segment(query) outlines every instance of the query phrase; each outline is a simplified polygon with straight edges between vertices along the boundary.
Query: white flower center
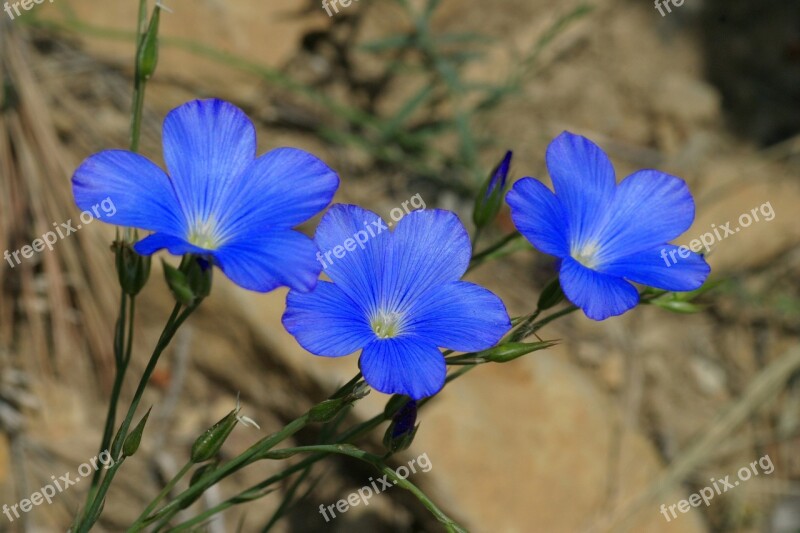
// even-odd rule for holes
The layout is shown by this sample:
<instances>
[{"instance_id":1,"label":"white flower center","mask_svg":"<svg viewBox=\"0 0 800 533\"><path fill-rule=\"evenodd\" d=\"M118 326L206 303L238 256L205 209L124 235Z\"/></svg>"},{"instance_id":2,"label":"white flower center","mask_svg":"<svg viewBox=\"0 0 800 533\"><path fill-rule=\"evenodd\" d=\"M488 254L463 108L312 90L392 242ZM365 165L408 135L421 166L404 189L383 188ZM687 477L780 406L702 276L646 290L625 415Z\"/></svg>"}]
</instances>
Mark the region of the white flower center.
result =
<instances>
[{"instance_id":1,"label":"white flower center","mask_svg":"<svg viewBox=\"0 0 800 533\"><path fill-rule=\"evenodd\" d=\"M571 257L587 268L592 269L598 265L599 245L595 242L585 243L581 248L573 247L571 253Z\"/></svg>"},{"instance_id":2,"label":"white flower center","mask_svg":"<svg viewBox=\"0 0 800 533\"><path fill-rule=\"evenodd\" d=\"M222 243L222 239L217 235L215 222L211 219L202 222L198 221L189 233L188 239L190 243L198 247L208 250L213 250L218 248Z\"/></svg>"},{"instance_id":3,"label":"white flower center","mask_svg":"<svg viewBox=\"0 0 800 533\"><path fill-rule=\"evenodd\" d=\"M378 338L384 339L397 337L402 332L403 320L403 314L394 311L378 310L370 319L370 325Z\"/></svg>"}]
</instances>

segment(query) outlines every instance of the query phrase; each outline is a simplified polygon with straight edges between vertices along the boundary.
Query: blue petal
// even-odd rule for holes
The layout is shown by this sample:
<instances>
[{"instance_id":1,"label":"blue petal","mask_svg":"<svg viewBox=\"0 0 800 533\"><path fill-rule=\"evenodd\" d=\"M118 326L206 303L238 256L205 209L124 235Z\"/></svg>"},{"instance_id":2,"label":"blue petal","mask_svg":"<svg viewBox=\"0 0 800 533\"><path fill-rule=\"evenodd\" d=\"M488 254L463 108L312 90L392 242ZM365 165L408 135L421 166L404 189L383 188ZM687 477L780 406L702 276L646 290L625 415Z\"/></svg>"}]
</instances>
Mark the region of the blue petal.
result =
<instances>
[{"instance_id":1,"label":"blue petal","mask_svg":"<svg viewBox=\"0 0 800 533\"><path fill-rule=\"evenodd\" d=\"M537 180L530 178L525 178L516 182L507 195L507 202L511 209L511 216L515 226L536 248L545 253L559 257L568 256L570 251L568 239L569 223L561 202L547 187Z\"/></svg>"},{"instance_id":2,"label":"blue petal","mask_svg":"<svg viewBox=\"0 0 800 533\"><path fill-rule=\"evenodd\" d=\"M438 349L431 343L408 337L398 337L390 339L377 339L365 347L359 361L360 368L368 384L375 389L386 394L405 394L416 400L436 394L445 384L446 366L444 357Z\"/></svg>"},{"instance_id":3,"label":"blue petal","mask_svg":"<svg viewBox=\"0 0 800 533\"><path fill-rule=\"evenodd\" d=\"M315 259L317 248L309 238L298 232L291 230L253 231L249 234L240 235L237 240L227 242L219 248L210 252L221 269L236 284L246 289L261 292L268 292L280 286L287 286L294 290L307 291L312 290L316 285L322 265Z\"/></svg>"},{"instance_id":4,"label":"blue petal","mask_svg":"<svg viewBox=\"0 0 800 533\"><path fill-rule=\"evenodd\" d=\"M134 249L141 255L150 255L162 249L167 249L171 255L182 255L192 253L202 255L207 255L208 251L193 245L184 239L176 236L163 233L156 233L146 237L135 244Z\"/></svg>"},{"instance_id":5,"label":"blue petal","mask_svg":"<svg viewBox=\"0 0 800 533\"><path fill-rule=\"evenodd\" d=\"M614 198L608 209L609 217L598 237L598 242L601 252L597 259L600 264L613 262L620 258L642 251L648 250L674 239L686 231L694 220L695 208L693 199L686 183L679 178L654 170L641 170L624 179L618 187Z\"/></svg>"},{"instance_id":6,"label":"blue petal","mask_svg":"<svg viewBox=\"0 0 800 533\"><path fill-rule=\"evenodd\" d=\"M353 205L334 204L322 218L316 232L315 241L319 249L325 272L350 298L369 309L373 309L380 297L379 280L385 264L387 242L391 237L388 227L375 213Z\"/></svg>"},{"instance_id":7,"label":"blue petal","mask_svg":"<svg viewBox=\"0 0 800 533\"><path fill-rule=\"evenodd\" d=\"M284 326L306 350L317 355L336 357L350 354L366 345L376 337L368 323L364 310L344 293L340 288L330 282L320 281L314 291L306 293L290 291L287 297L287 305L282 320Z\"/></svg>"},{"instance_id":8,"label":"blue petal","mask_svg":"<svg viewBox=\"0 0 800 533\"><path fill-rule=\"evenodd\" d=\"M477 351L493 347L511 327L510 321L505 307L501 299L487 289L465 281L457 281L444 284L426 293L422 299L415 303L410 314L411 318L404 331L432 342L437 346L460 351Z\"/></svg>"},{"instance_id":9,"label":"blue petal","mask_svg":"<svg viewBox=\"0 0 800 533\"><path fill-rule=\"evenodd\" d=\"M163 148L165 161L187 219L190 225L208 220L222 208L231 187L240 186L240 176L256 156L256 133L253 124L241 110L232 104L216 99L191 101L171 111L165 119L163 129Z\"/></svg>"},{"instance_id":10,"label":"blue petal","mask_svg":"<svg viewBox=\"0 0 800 533\"><path fill-rule=\"evenodd\" d=\"M616 184L614 169L606 154L596 145L586 138L564 131L548 145L546 156L547 166L557 195L568 218L571 244L579 246L591 237L598 228L613 197Z\"/></svg>"},{"instance_id":11,"label":"blue petal","mask_svg":"<svg viewBox=\"0 0 800 533\"><path fill-rule=\"evenodd\" d=\"M387 298L382 303L393 309L399 310L405 308L426 292L445 283L458 280L463 276L469 264L471 256L471 246L468 234L457 216L452 212L438 209L414 211L400 220L394 232L390 250L386 262L382 283L382 292Z\"/></svg>"},{"instance_id":12,"label":"blue petal","mask_svg":"<svg viewBox=\"0 0 800 533\"><path fill-rule=\"evenodd\" d=\"M169 178L160 168L143 156L128 151L118 150L111 150L98 153L86 159L78 168L72 178L73 193L77 205L84 210L91 210L93 206L111 202L116 209L114 215L102 220L122 226L127 226L176 234L184 234L186 230L176 195Z\"/></svg>"},{"instance_id":13,"label":"blue petal","mask_svg":"<svg viewBox=\"0 0 800 533\"><path fill-rule=\"evenodd\" d=\"M330 203L339 185L338 175L322 161L304 150L289 148L274 149L253 161L238 179L235 191L231 190L224 204L227 215L222 217L219 222L221 234L235 234L255 225L272 227L291 228L313 217Z\"/></svg>"},{"instance_id":14,"label":"blue petal","mask_svg":"<svg viewBox=\"0 0 800 533\"><path fill-rule=\"evenodd\" d=\"M689 291L697 289L704 283L710 272L710 268L702 256L688 250L683 252L689 256L685 258L679 255L677 246L667 244L642 252L618 259L614 263L605 265L600 270L605 274L626 278L637 283L670 291Z\"/></svg>"},{"instance_id":15,"label":"blue petal","mask_svg":"<svg viewBox=\"0 0 800 533\"><path fill-rule=\"evenodd\" d=\"M638 292L633 285L621 278L597 272L582 265L570 257L563 259L560 271L560 282L565 295L572 303L581 308L588 317L594 320L603 320L611 316L619 315L636 306L639 300Z\"/></svg>"}]
</instances>

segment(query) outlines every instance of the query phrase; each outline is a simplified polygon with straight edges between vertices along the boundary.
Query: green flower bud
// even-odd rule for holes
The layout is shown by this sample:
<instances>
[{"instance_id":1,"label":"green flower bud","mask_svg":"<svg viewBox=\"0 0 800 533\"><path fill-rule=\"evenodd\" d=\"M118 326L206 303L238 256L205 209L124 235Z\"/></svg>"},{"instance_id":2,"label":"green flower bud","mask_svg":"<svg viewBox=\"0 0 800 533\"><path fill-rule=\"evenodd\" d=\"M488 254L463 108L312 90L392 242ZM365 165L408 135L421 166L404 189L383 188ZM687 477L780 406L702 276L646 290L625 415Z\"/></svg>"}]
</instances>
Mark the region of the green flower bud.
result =
<instances>
[{"instance_id":1,"label":"green flower bud","mask_svg":"<svg viewBox=\"0 0 800 533\"><path fill-rule=\"evenodd\" d=\"M227 415L203 433L195 442L192 447L191 454L191 461L194 463L201 463L210 460L216 456L238 422L238 414L239 410L238 407Z\"/></svg>"},{"instance_id":2,"label":"green flower bud","mask_svg":"<svg viewBox=\"0 0 800 533\"><path fill-rule=\"evenodd\" d=\"M135 454L139 447L145 426L150 414L152 407L151 407L131 432L127 436L123 443L122 452L124 457L129 457Z\"/></svg>"},{"instance_id":3,"label":"green flower bud","mask_svg":"<svg viewBox=\"0 0 800 533\"><path fill-rule=\"evenodd\" d=\"M513 343L507 343L476 354L476 358L483 359L488 362L492 362L503 363L511 361L524 355L556 345L559 341L543 341L532 343L523 343L519 342Z\"/></svg>"},{"instance_id":4,"label":"green flower bud","mask_svg":"<svg viewBox=\"0 0 800 533\"><path fill-rule=\"evenodd\" d=\"M120 285L128 296L136 296L143 288L149 278L151 267L151 258L148 256L141 256L135 251L130 243L117 241L113 245L116 255L116 267Z\"/></svg>"},{"instance_id":5,"label":"green flower bud","mask_svg":"<svg viewBox=\"0 0 800 533\"><path fill-rule=\"evenodd\" d=\"M139 80L144 81L150 79L155 72L158 60L158 32L160 20L160 7L157 5L154 10L146 32L142 37L141 44L138 52L136 73Z\"/></svg>"},{"instance_id":6,"label":"green flower bud","mask_svg":"<svg viewBox=\"0 0 800 533\"><path fill-rule=\"evenodd\" d=\"M180 270L173 267L162 260L163 267L166 281L169 288L173 295L179 303L188 306L195 302L196 296L191 287L185 273Z\"/></svg>"},{"instance_id":7,"label":"green flower bud","mask_svg":"<svg viewBox=\"0 0 800 533\"><path fill-rule=\"evenodd\" d=\"M312 407L309 411L309 421L314 422L327 422L333 419L342 409L365 396L369 393L369 389L365 382L360 380L350 392L339 398L332 398L324 401Z\"/></svg>"},{"instance_id":8,"label":"green flower bud","mask_svg":"<svg viewBox=\"0 0 800 533\"><path fill-rule=\"evenodd\" d=\"M666 299L658 298L651 301L652 304L672 312L682 314L692 314L700 312L704 309L702 306L690 302L673 299Z\"/></svg>"},{"instance_id":9,"label":"green flower bud","mask_svg":"<svg viewBox=\"0 0 800 533\"><path fill-rule=\"evenodd\" d=\"M210 294L212 283L212 277L213 269L210 263L205 259L201 257L192 257L185 271L188 284L189 287L197 299L202 299L206 297Z\"/></svg>"}]
</instances>

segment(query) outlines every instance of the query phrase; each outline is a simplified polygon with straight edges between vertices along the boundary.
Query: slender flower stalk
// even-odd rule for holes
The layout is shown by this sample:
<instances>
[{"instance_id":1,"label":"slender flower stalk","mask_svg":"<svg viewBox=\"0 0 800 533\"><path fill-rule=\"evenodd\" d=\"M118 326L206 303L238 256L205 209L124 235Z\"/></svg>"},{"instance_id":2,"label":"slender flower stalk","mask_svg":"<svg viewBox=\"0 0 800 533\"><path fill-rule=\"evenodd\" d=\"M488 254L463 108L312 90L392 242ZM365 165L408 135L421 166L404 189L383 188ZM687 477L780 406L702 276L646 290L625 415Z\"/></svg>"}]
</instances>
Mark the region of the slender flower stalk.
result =
<instances>
[{"instance_id":1,"label":"slender flower stalk","mask_svg":"<svg viewBox=\"0 0 800 533\"><path fill-rule=\"evenodd\" d=\"M99 454L109 450L116 420L116 412L123 384L132 353L135 317L135 294L129 294L125 287L121 285L120 298L120 309L115 329L114 348L115 374ZM147 28L147 0L140 0L139 4L137 26L137 38L134 85L131 113L130 138L130 151L137 152L139 146L146 84L149 77L142 76L139 58L142 50ZM92 478L86 501L87 509L96 495L101 476L101 469L96 469ZM122 243L131 243L136 231L126 226L123 230ZM119 265L120 254L124 253L121 247L115 247ZM117 229L117 241L119 241L119 229ZM158 13L159 9L157 6L154 13Z\"/></svg>"}]
</instances>

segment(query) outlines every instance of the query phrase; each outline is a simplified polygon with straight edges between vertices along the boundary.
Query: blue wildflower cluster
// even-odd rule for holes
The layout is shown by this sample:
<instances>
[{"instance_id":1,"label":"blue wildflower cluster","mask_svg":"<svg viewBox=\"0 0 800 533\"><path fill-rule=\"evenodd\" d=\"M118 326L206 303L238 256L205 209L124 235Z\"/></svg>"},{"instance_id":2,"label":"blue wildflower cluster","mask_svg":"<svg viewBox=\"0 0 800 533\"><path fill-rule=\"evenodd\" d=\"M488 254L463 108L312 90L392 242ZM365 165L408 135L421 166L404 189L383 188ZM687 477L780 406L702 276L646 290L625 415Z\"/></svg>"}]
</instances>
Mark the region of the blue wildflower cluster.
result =
<instances>
[{"instance_id":1,"label":"blue wildflower cluster","mask_svg":"<svg viewBox=\"0 0 800 533\"><path fill-rule=\"evenodd\" d=\"M89 157L74 173L73 188L77 205L84 209L112 197L117 209L114 223L154 232L134 245L137 253L148 256L163 248L176 255L194 254L206 259L242 288L264 292L283 286L289 287L283 325L307 351L320 356L339 357L361 350L359 365L367 384L380 392L403 394L417 400L436 394L445 384L446 362L441 348L474 353L494 347L512 327L503 301L489 290L461 279L470 265L473 249L467 231L455 213L436 209L415 211L401 220L392 231L379 234L326 269L331 281L321 281L317 253L337 245L368 224L384 224L378 215L355 205L333 204L321 220L313 240L292 229L329 207L340 182L337 174L318 158L297 148L279 148L256 158L256 128L239 108L220 100L197 100L180 106L165 117L162 148L168 173L144 157L130 151L108 150ZM565 131L547 149L547 164L555 193L535 178L517 180L506 197L515 226L538 250L558 258L562 292L591 319L602 320L633 308L640 299L635 283L671 291L688 291L700 288L710 271L702 256L696 254L669 269L658 254L690 226L694 217L694 202L686 184L678 178L655 170L640 170L617 184L613 167L603 151L587 139ZM499 211L512 158L510 151L492 174L476 204L476 225L483 226Z\"/></svg>"}]
</instances>

